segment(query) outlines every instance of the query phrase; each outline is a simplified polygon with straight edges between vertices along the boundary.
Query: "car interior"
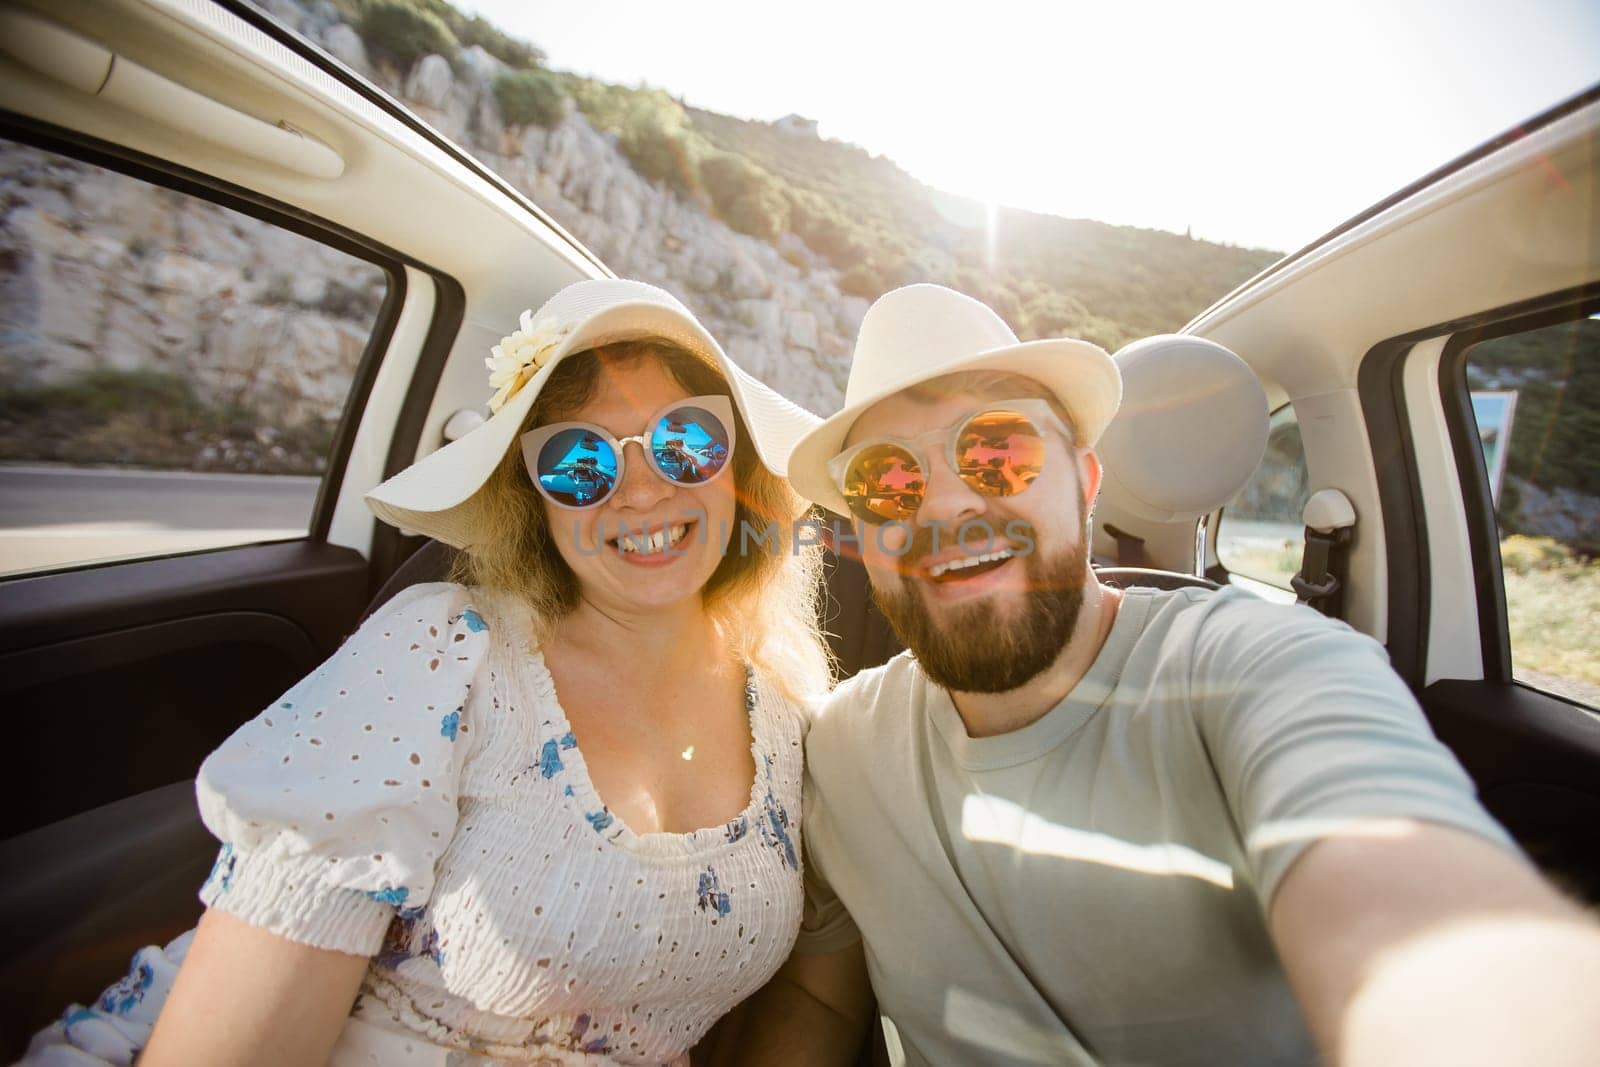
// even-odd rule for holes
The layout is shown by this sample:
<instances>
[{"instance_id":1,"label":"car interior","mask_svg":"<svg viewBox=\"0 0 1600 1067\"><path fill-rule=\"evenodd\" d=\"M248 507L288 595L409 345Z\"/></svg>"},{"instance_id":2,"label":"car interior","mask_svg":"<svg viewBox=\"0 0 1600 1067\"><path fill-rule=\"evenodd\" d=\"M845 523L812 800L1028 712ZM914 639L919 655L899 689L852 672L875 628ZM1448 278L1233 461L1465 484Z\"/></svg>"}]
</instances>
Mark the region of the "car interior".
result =
<instances>
[{"instance_id":1,"label":"car interior","mask_svg":"<svg viewBox=\"0 0 1600 1067\"><path fill-rule=\"evenodd\" d=\"M451 550L375 521L362 494L461 433L484 404L483 356L518 317L567 283L611 272L534 204L367 81L252 6L232 0L25 1L0 7L0 129L9 144L62 156L229 209L372 264L384 284L303 536L138 558L93 561L0 576L0 687L22 773L9 776L0 858L0 923L10 949L0 967L6 1003L1 1052L17 1054L33 1031L119 976L138 947L166 941L193 924L216 843L198 821L191 779L205 754L330 654L364 617L403 587L445 575ZM1593 707L1515 679L1493 504L1462 370L1466 351L1483 338L1600 312L1600 91L1590 91L1436 171L1248 282L1173 335L1138 342L1119 354L1127 398L1099 450L1108 474L1095 514L1093 551L1102 581L1164 588L1234 586L1284 601L1296 595L1229 570L1226 507L1260 469L1274 426L1297 423L1309 490L1333 490L1332 519L1304 518L1318 555L1302 577L1333 580L1338 596L1301 597L1383 643L1440 736L1474 777L1485 805L1567 891L1600 905L1600 721ZM830 553L825 622L841 678L885 661L901 648L872 603L860 563ZM200 100L205 122L178 122L171 100Z\"/></svg>"}]
</instances>

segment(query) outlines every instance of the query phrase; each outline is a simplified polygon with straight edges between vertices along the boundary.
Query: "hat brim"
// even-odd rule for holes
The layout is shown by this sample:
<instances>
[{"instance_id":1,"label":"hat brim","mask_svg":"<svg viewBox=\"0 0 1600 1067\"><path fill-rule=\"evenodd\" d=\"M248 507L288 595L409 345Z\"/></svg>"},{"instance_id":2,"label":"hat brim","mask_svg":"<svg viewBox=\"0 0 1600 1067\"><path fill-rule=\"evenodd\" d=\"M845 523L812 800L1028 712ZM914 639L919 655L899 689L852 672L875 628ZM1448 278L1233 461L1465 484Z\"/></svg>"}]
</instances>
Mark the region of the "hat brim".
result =
<instances>
[{"instance_id":1,"label":"hat brim","mask_svg":"<svg viewBox=\"0 0 1600 1067\"><path fill-rule=\"evenodd\" d=\"M1121 379L1115 363L1095 344L1067 339L1049 339L1018 343L980 353L968 359L939 365L851 403L798 441L788 463L790 482L800 495L833 512L848 517L848 506L827 472L827 462L844 450L845 442L859 417L873 406L903 390L947 375L975 371L1004 371L1036 379L1057 398L1070 414L1080 445L1091 446L1097 442L1114 415L1121 400Z\"/></svg>"},{"instance_id":2,"label":"hat brim","mask_svg":"<svg viewBox=\"0 0 1600 1067\"><path fill-rule=\"evenodd\" d=\"M711 335L692 317L663 304L643 300L614 303L581 322L525 384L483 425L423 458L365 494L368 507L384 522L465 549L479 537L475 503L478 492L515 442L542 387L565 357L605 345L628 341L659 340L711 358L721 370L763 464L780 477L785 475L788 457L797 439L820 423L819 418L776 393L731 361Z\"/></svg>"}]
</instances>

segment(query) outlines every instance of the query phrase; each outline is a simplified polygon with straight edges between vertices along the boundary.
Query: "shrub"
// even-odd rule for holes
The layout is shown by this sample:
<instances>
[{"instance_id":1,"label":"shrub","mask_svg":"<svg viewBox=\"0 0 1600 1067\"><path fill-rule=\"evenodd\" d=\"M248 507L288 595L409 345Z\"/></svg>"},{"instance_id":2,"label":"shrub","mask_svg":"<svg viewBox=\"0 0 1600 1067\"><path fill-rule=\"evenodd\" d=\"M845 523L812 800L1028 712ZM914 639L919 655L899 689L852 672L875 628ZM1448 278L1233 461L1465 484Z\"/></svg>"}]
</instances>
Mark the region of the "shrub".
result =
<instances>
[{"instance_id":1,"label":"shrub","mask_svg":"<svg viewBox=\"0 0 1600 1067\"><path fill-rule=\"evenodd\" d=\"M702 185L719 217L735 230L773 242L789 228L790 205L770 175L741 156L724 152L712 152L699 162L699 173Z\"/></svg>"},{"instance_id":2,"label":"shrub","mask_svg":"<svg viewBox=\"0 0 1600 1067\"><path fill-rule=\"evenodd\" d=\"M542 68L546 58L543 51L530 43L503 33L482 17L474 15L456 24L450 20L446 20L453 33L463 46L477 45L509 66L516 68Z\"/></svg>"},{"instance_id":3,"label":"shrub","mask_svg":"<svg viewBox=\"0 0 1600 1067\"><path fill-rule=\"evenodd\" d=\"M663 182L682 191L692 190L694 167L688 139L681 128L661 122L658 118L645 114L639 114L632 117L619 133L619 148L642 177Z\"/></svg>"},{"instance_id":4,"label":"shrub","mask_svg":"<svg viewBox=\"0 0 1600 1067\"><path fill-rule=\"evenodd\" d=\"M127 370L95 369L68 381L51 385L10 389L3 393L7 412L17 415L69 412L101 416L131 410L162 410L187 419L202 410L190 384L184 379L167 372L148 369Z\"/></svg>"},{"instance_id":5,"label":"shrub","mask_svg":"<svg viewBox=\"0 0 1600 1067\"><path fill-rule=\"evenodd\" d=\"M1500 544L1500 550L1503 568L1520 576L1533 572L1556 569L1572 561L1575 556L1567 546L1551 538L1514 535L1503 540Z\"/></svg>"},{"instance_id":6,"label":"shrub","mask_svg":"<svg viewBox=\"0 0 1600 1067\"><path fill-rule=\"evenodd\" d=\"M807 195L799 195L790 197L792 229L812 250L842 269L858 263L869 255L869 243L857 229L821 198Z\"/></svg>"},{"instance_id":7,"label":"shrub","mask_svg":"<svg viewBox=\"0 0 1600 1067\"><path fill-rule=\"evenodd\" d=\"M556 76L544 70L520 70L498 76L494 81L493 90L503 116L510 125L534 124L545 127L557 125L565 116L566 93Z\"/></svg>"},{"instance_id":8,"label":"shrub","mask_svg":"<svg viewBox=\"0 0 1600 1067\"><path fill-rule=\"evenodd\" d=\"M363 7L358 28L365 44L377 54L388 59L404 69L409 69L416 61L429 54L441 54L448 58L454 56L459 43L444 21L432 11L420 9L406 0L367 0Z\"/></svg>"},{"instance_id":9,"label":"shrub","mask_svg":"<svg viewBox=\"0 0 1600 1067\"><path fill-rule=\"evenodd\" d=\"M349 285L337 279L330 279L326 283L322 296L315 306L331 316L366 323L374 321L381 308L384 293L383 289Z\"/></svg>"},{"instance_id":10,"label":"shrub","mask_svg":"<svg viewBox=\"0 0 1600 1067\"><path fill-rule=\"evenodd\" d=\"M875 264L863 262L855 265L844 272L839 281L839 287L842 292L871 300L876 298L893 287L893 283L886 279Z\"/></svg>"},{"instance_id":11,"label":"shrub","mask_svg":"<svg viewBox=\"0 0 1600 1067\"><path fill-rule=\"evenodd\" d=\"M575 77L569 81L571 94L580 109L594 127L616 135L619 149L639 174L649 179L662 181L683 192L694 192L699 182L697 161L707 148L693 129L681 104L663 91L644 88L628 88Z\"/></svg>"},{"instance_id":12,"label":"shrub","mask_svg":"<svg viewBox=\"0 0 1600 1067\"><path fill-rule=\"evenodd\" d=\"M435 16L450 32L461 47L477 45L512 68L535 68L544 66L545 56L542 50L527 42L506 34L482 16L464 14L447 0L412 0L412 6L422 12ZM358 7L369 0L333 0L336 8Z\"/></svg>"}]
</instances>

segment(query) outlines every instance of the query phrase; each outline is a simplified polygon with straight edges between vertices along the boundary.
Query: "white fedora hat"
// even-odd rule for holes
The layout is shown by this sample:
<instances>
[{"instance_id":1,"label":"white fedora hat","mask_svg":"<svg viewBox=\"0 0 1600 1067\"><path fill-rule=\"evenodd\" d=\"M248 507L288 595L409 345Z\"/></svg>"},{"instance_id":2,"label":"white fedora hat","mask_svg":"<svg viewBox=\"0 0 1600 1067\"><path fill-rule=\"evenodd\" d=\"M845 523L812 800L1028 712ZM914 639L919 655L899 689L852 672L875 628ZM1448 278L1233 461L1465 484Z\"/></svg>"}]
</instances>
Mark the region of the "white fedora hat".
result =
<instances>
[{"instance_id":1,"label":"white fedora hat","mask_svg":"<svg viewBox=\"0 0 1600 1067\"><path fill-rule=\"evenodd\" d=\"M1057 339L1022 342L998 314L975 299L940 285L916 284L885 293L866 312L856 342L843 409L806 434L795 447L788 463L790 482L801 495L843 516L850 512L827 470L827 462L840 452L853 424L867 408L906 388L952 373L986 370L1011 372L1037 380L1059 400L1071 417L1081 445L1094 445L1110 421L1121 400L1121 380L1116 364L1101 347L1082 340Z\"/></svg>"},{"instance_id":2,"label":"white fedora hat","mask_svg":"<svg viewBox=\"0 0 1600 1067\"><path fill-rule=\"evenodd\" d=\"M493 532L479 530L477 493L514 443L536 398L555 368L569 355L620 341L657 340L711 358L720 368L762 463L781 477L795 442L821 420L773 391L737 366L683 304L663 289L628 279L599 279L576 282L560 290L536 312L523 312L520 328L500 342L489 359L492 415L483 425L414 464L366 494L366 504L382 520L463 549Z\"/></svg>"}]
</instances>

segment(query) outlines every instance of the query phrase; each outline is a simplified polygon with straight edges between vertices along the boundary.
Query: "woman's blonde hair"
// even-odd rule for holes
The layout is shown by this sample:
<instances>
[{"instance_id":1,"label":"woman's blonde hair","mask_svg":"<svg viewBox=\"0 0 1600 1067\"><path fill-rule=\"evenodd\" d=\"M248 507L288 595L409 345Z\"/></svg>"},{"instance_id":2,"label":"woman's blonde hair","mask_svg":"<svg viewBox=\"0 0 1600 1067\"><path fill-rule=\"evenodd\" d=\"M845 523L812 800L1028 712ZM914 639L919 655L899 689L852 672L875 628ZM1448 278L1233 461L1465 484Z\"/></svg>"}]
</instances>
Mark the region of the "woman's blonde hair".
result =
<instances>
[{"instance_id":1,"label":"woman's blonde hair","mask_svg":"<svg viewBox=\"0 0 1600 1067\"><path fill-rule=\"evenodd\" d=\"M701 592L705 607L739 655L772 675L793 699L809 700L825 692L830 680L830 658L820 632L821 547L797 543L793 523L808 507L788 483L762 465L742 414L735 403L736 440L733 457L736 503L732 543ZM518 447L509 449L476 496L478 528L502 533L457 553L450 579L511 594L528 604L535 622L535 639L543 642L579 601L579 581L557 550L542 497L534 487ZM568 417L592 399L603 370L622 368L643 359L654 359L690 395L732 395L718 365L708 357L661 341L634 341L598 347L564 358L545 383L519 433ZM751 546L741 534L746 522L753 532L780 531L772 551L760 542Z\"/></svg>"}]
</instances>

